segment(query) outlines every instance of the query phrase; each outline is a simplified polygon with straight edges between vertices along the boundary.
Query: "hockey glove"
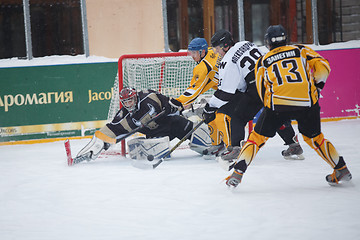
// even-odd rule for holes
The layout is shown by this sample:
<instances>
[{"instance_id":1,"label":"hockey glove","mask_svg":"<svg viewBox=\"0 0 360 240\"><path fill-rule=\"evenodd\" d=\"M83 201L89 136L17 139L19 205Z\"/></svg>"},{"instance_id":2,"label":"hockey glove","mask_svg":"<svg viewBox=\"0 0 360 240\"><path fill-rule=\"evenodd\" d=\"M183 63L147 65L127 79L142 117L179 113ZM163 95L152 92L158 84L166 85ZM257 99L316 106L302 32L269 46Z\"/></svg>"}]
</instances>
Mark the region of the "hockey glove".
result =
<instances>
[{"instance_id":1,"label":"hockey glove","mask_svg":"<svg viewBox=\"0 0 360 240\"><path fill-rule=\"evenodd\" d=\"M318 82L320 83L315 83L315 85L319 93L321 92L321 91L324 87L325 83L323 82Z\"/></svg>"},{"instance_id":2,"label":"hockey glove","mask_svg":"<svg viewBox=\"0 0 360 240\"><path fill-rule=\"evenodd\" d=\"M177 100L173 98L172 97L169 101L170 108L169 110L169 114L173 114L177 112L178 110L181 113L184 109L182 103Z\"/></svg>"},{"instance_id":3,"label":"hockey glove","mask_svg":"<svg viewBox=\"0 0 360 240\"><path fill-rule=\"evenodd\" d=\"M214 120L216 116L216 112L217 108L213 107L210 107L208 103L205 106L204 110L203 111L203 116L202 114L205 123L207 124Z\"/></svg>"}]
</instances>

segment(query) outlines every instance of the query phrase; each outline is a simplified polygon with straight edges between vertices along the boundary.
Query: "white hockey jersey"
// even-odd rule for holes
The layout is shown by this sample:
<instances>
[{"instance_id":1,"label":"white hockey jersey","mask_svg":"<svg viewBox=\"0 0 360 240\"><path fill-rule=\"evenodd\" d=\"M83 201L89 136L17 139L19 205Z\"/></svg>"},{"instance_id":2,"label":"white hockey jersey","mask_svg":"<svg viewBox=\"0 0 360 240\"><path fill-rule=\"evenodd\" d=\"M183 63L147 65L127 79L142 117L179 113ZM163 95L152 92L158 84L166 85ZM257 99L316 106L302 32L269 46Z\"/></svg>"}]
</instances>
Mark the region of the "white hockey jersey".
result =
<instances>
[{"instance_id":1,"label":"white hockey jersey","mask_svg":"<svg viewBox=\"0 0 360 240\"><path fill-rule=\"evenodd\" d=\"M227 103L232 99L236 92L236 91L245 92L248 84L255 84L255 76L254 71L257 59L258 59L264 54L254 43L246 41L241 41L232 46L225 55L222 60L219 64L218 68L219 80L218 89L209 101L210 107L214 107L219 108Z\"/></svg>"}]
</instances>

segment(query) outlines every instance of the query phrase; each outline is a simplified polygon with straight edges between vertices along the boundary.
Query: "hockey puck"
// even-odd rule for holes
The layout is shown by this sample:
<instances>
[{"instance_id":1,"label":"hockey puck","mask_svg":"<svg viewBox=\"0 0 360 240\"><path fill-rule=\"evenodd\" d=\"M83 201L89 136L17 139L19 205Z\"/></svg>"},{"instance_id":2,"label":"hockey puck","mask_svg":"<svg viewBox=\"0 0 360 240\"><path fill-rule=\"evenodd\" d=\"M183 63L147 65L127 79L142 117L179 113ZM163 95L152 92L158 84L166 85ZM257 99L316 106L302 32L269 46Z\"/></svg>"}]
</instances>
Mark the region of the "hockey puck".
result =
<instances>
[{"instance_id":1,"label":"hockey puck","mask_svg":"<svg viewBox=\"0 0 360 240\"><path fill-rule=\"evenodd\" d=\"M153 161L154 160L154 156L152 155L148 155L147 158L148 161Z\"/></svg>"}]
</instances>

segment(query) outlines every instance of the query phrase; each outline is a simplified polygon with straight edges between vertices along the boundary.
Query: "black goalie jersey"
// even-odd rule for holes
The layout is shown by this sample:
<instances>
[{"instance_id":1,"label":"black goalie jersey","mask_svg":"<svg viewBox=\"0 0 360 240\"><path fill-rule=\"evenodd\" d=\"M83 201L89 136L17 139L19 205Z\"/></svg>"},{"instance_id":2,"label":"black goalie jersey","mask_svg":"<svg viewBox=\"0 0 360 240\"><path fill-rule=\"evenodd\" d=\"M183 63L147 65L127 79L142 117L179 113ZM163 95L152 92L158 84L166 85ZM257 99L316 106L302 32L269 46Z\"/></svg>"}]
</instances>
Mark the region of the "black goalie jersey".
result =
<instances>
[{"instance_id":1,"label":"black goalie jersey","mask_svg":"<svg viewBox=\"0 0 360 240\"><path fill-rule=\"evenodd\" d=\"M163 95L152 90L147 90L145 91L139 91L138 94L137 105L136 109L133 113L129 113L124 107L120 109L112 121L106 125L116 136L117 140L129 132L147 122L164 110L170 110L169 97ZM186 135L186 133L192 129L193 123L182 117L183 116L169 114L165 114L156 120L149 123L138 132L145 134L147 138L169 136L170 140L176 137L181 138Z\"/></svg>"}]
</instances>

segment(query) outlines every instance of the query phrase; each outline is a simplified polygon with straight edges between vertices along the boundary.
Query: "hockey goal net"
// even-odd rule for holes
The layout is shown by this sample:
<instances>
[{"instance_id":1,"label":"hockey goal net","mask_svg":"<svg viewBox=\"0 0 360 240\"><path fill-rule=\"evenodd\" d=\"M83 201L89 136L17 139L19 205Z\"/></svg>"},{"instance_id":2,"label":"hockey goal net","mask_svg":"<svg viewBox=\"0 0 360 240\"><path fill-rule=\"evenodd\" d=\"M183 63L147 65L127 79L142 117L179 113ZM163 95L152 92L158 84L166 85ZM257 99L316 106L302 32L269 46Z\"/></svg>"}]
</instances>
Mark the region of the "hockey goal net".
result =
<instances>
[{"instance_id":1,"label":"hockey goal net","mask_svg":"<svg viewBox=\"0 0 360 240\"><path fill-rule=\"evenodd\" d=\"M118 59L118 73L115 80L113 94L108 113L108 119L110 122L120 108L119 91L124 87L134 87L137 91L149 89L155 90L165 95L172 97L177 97L181 95L188 86L192 78L193 70L197 63L189 56L187 56L187 52L177 52L175 53L140 54L123 55ZM125 155L125 143L121 142L121 154ZM211 96L214 91L208 91L205 95Z\"/></svg>"},{"instance_id":2,"label":"hockey goal net","mask_svg":"<svg viewBox=\"0 0 360 240\"><path fill-rule=\"evenodd\" d=\"M196 65L196 62L189 56L187 56L187 52L177 52L175 53L138 54L122 55L118 61L118 73L115 79L113 89L113 94L108 113L108 121L111 121L120 108L119 91L124 87L134 87L137 91L149 89L156 90L161 93L170 97L177 97L181 95L189 85L193 75L193 69ZM126 154L125 140L113 147L117 148L111 152L123 155ZM210 90L205 93L202 96L198 101L199 102L204 98L210 98L213 94L215 90ZM248 134L252 129L252 120L248 125Z\"/></svg>"}]
</instances>

